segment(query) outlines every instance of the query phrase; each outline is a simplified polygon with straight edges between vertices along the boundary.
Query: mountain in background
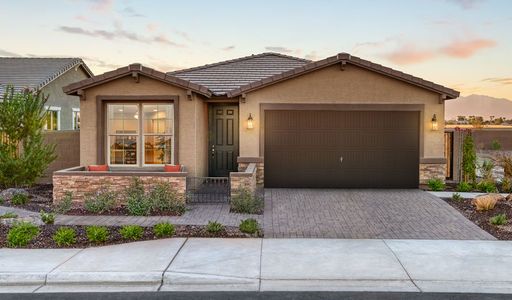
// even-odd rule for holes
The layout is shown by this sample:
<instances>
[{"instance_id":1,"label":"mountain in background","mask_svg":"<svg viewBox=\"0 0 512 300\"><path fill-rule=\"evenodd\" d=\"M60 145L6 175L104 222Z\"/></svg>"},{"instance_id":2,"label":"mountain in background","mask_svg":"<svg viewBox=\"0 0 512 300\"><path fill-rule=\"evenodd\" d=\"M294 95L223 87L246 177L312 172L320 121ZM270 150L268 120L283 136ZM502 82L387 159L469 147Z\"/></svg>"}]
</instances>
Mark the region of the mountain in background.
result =
<instances>
[{"instance_id":1,"label":"mountain in background","mask_svg":"<svg viewBox=\"0 0 512 300\"><path fill-rule=\"evenodd\" d=\"M445 120L455 119L459 116L482 116L486 121L490 116L499 117L504 117L508 119L512 119L512 101L504 98L497 98L481 95L470 95L465 97L460 97L453 100L447 100L445 103Z\"/></svg>"}]
</instances>

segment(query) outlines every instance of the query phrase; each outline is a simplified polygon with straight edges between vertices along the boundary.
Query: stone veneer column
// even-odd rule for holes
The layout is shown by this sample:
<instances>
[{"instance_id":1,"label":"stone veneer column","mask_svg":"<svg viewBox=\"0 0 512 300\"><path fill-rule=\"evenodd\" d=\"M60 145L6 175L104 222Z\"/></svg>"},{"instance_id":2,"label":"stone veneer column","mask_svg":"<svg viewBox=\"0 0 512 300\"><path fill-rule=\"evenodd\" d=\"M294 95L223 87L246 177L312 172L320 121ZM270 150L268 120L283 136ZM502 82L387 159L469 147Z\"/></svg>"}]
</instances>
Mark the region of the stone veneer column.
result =
<instances>
[{"instance_id":1,"label":"stone veneer column","mask_svg":"<svg viewBox=\"0 0 512 300\"><path fill-rule=\"evenodd\" d=\"M419 176L420 184L425 184L429 181L427 180L436 178L445 181L446 177L446 159L442 158L424 158L420 160L419 171Z\"/></svg>"}]
</instances>

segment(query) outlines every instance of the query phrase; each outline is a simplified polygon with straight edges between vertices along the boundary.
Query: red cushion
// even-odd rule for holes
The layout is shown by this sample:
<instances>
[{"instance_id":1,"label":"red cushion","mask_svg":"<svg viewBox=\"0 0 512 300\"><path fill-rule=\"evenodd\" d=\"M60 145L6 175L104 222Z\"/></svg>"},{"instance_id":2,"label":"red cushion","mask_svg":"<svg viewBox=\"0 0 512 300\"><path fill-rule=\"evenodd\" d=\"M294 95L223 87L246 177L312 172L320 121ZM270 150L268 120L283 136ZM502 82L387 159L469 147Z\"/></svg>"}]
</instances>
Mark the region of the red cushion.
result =
<instances>
[{"instance_id":1,"label":"red cushion","mask_svg":"<svg viewBox=\"0 0 512 300\"><path fill-rule=\"evenodd\" d=\"M177 164L179 165L165 165L164 168L164 172L180 172L181 170L181 165Z\"/></svg>"},{"instance_id":2,"label":"red cushion","mask_svg":"<svg viewBox=\"0 0 512 300\"><path fill-rule=\"evenodd\" d=\"M109 169L108 165L92 165L88 166L88 171L109 171Z\"/></svg>"}]
</instances>

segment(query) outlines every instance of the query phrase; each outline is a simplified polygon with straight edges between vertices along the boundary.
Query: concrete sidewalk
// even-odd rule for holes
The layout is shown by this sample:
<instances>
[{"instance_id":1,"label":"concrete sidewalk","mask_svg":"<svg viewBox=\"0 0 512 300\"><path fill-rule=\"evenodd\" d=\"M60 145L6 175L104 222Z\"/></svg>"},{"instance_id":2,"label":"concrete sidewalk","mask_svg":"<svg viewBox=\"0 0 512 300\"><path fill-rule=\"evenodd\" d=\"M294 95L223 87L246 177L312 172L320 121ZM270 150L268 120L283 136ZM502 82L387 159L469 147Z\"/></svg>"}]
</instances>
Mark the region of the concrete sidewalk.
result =
<instances>
[{"instance_id":1,"label":"concrete sidewalk","mask_svg":"<svg viewBox=\"0 0 512 300\"><path fill-rule=\"evenodd\" d=\"M0 292L43 293L48 292L169 291L362 291L407 292L512 293L512 241L390 240L287 239L229 239L174 238L84 249L0 249Z\"/></svg>"}]
</instances>

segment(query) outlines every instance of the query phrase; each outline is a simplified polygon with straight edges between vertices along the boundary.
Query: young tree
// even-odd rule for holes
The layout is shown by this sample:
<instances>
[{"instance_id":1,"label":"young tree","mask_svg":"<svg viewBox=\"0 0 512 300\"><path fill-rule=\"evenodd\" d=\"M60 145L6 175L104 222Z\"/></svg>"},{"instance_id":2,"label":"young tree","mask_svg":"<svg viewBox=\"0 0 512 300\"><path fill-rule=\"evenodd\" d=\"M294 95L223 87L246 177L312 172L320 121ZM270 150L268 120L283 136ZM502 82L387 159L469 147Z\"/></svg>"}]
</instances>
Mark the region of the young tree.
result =
<instances>
[{"instance_id":1,"label":"young tree","mask_svg":"<svg viewBox=\"0 0 512 300\"><path fill-rule=\"evenodd\" d=\"M465 182L476 182L476 152L474 142L472 137L471 132L466 132L463 142L462 168L463 170L463 178Z\"/></svg>"},{"instance_id":2,"label":"young tree","mask_svg":"<svg viewBox=\"0 0 512 300\"><path fill-rule=\"evenodd\" d=\"M15 187L32 185L43 173L50 163L55 160L55 145L44 143L42 130L45 123L47 111L44 106L48 97L46 97L38 91L25 90L17 93L12 86L8 86L3 96L3 100L0 104L0 133L2 136L0 143L0 186L5 187Z\"/></svg>"}]
</instances>

